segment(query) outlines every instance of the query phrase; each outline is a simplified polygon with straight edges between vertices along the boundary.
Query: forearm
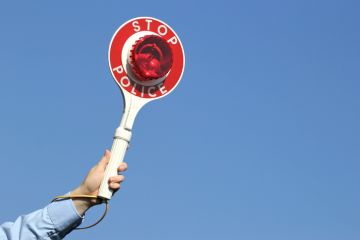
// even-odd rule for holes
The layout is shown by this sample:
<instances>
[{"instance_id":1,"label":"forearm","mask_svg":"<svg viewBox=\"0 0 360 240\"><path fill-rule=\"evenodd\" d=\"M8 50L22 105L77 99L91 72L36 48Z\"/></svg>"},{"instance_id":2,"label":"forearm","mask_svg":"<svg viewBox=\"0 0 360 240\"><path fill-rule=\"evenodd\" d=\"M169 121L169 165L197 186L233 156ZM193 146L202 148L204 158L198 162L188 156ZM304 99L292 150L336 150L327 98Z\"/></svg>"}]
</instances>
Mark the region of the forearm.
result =
<instances>
[{"instance_id":1,"label":"forearm","mask_svg":"<svg viewBox=\"0 0 360 240\"><path fill-rule=\"evenodd\" d=\"M15 240L42 239L61 239L64 237L81 223L82 219L77 213L74 205L71 200L66 200L62 201L56 202L50 204L44 208L23 216L18 217L15 222L7 222L1 225L0 226L0 239Z\"/></svg>"}]
</instances>

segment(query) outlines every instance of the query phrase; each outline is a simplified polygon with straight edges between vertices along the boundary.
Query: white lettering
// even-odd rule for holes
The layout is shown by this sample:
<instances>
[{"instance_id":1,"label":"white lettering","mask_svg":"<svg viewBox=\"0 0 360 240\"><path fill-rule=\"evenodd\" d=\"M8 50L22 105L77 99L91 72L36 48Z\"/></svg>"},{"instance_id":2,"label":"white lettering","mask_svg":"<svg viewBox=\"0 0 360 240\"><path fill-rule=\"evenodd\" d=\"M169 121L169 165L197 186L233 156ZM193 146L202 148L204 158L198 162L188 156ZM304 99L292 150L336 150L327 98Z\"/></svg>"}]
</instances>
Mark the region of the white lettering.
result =
<instances>
[{"instance_id":1,"label":"white lettering","mask_svg":"<svg viewBox=\"0 0 360 240\"><path fill-rule=\"evenodd\" d=\"M165 27L167 26L161 25L160 25L157 30L160 35L163 36L167 34L167 30L169 30ZM162 33L161 29L164 29Z\"/></svg>"},{"instance_id":2,"label":"white lettering","mask_svg":"<svg viewBox=\"0 0 360 240\"><path fill-rule=\"evenodd\" d=\"M130 82L128 77L127 76L123 76L120 80L120 82L123 87L127 87L130 86ZM127 82L125 82L126 79Z\"/></svg>"},{"instance_id":3,"label":"white lettering","mask_svg":"<svg viewBox=\"0 0 360 240\"><path fill-rule=\"evenodd\" d=\"M145 96L144 95L144 86L142 86L141 93L141 97Z\"/></svg>"},{"instance_id":4,"label":"white lettering","mask_svg":"<svg viewBox=\"0 0 360 240\"><path fill-rule=\"evenodd\" d=\"M120 66L113 68L113 71L115 71L120 74L123 72L123 68L121 64Z\"/></svg>"},{"instance_id":5,"label":"white lettering","mask_svg":"<svg viewBox=\"0 0 360 240\"><path fill-rule=\"evenodd\" d=\"M168 91L164 88L166 87L162 85L162 83L158 84L157 86L160 91L162 95L166 93Z\"/></svg>"},{"instance_id":6,"label":"white lettering","mask_svg":"<svg viewBox=\"0 0 360 240\"><path fill-rule=\"evenodd\" d=\"M178 42L176 36L174 36L167 41L169 44L169 42L173 44L174 45Z\"/></svg>"},{"instance_id":7,"label":"white lettering","mask_svg":"<svg viewBox=\"0 0 360 240\"><path fill-rule=\"evenodd\" d=\"M147 90L149 96L152 97L156 97L156 94L154 93L155 91L155 87L152 86L148 88L148 92Z\"/></svg>"},{"instance_id":8,"label":"white lettering","mask_svg":"<svg viewBox=\"0 0 360 240\"><path fill-rule=\"evenodd\" d=\"M147 23L147 30L150 31L150 25L152 21L151 19L145 19L145 20Z\"/></svg>"},{"instance_id":9,"label":"white lettering","mask_svg":"<svg viewBox=\"0 0 360 240\"><path fill-rule=\"evenodd\" d=\"M137 32L141 31L140 30L139 22L137 21L133 21L132 24L133 28L134 26L134 31Z\"/></svg>"},{"instance_id":10,"label":"white lettering","mask_svg":"<svg viewBox=\"0 0 360 240\"><path fill-rule=\"evenodd\" d=\"M136 95L136 91L135 90L137 85L135 82L131 91L132 94Z\"/></svg>"}]
</instances>

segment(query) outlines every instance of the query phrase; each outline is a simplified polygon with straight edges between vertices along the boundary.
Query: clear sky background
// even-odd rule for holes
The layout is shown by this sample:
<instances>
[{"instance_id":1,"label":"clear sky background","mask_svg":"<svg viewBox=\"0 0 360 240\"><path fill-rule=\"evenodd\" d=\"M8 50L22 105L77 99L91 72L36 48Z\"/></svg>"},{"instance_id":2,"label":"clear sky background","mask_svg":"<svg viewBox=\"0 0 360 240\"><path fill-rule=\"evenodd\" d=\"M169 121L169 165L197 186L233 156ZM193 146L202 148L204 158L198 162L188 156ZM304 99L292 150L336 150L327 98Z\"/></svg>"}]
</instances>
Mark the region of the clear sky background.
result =
<instances>
[{"instance_id":1,"label":"clear sky background","mask_svg":"<svg viewBox=\"0 0 360 240\"><path fill-rule=\"evenodd\" d=\"M145 107L140 113L134 127L132 143L126 157L129 167L123 188L111 202L109 214L100 225L92 229L71 234L67 239L168 240L192 239L225 240L356 240L360 239L360 162L360 58L359 1L332 0L272 1L78 1L40 1L1 1L0 6L0 129L1 189L0 222L13 220L18 216L45 206L54 196L65 193L77 186L92 165L96 163L106 148L110 148L114 131L119 122L123 106L121 94L110 74L107 59L108 44L115 30L128 19L139 16L151 16L165 21L177 32L183 43L186 55L186 69L181 83L172 94ZM96 220L102 210L100 206L87 214L87 223Z\"/></svg>"}]
</instances>

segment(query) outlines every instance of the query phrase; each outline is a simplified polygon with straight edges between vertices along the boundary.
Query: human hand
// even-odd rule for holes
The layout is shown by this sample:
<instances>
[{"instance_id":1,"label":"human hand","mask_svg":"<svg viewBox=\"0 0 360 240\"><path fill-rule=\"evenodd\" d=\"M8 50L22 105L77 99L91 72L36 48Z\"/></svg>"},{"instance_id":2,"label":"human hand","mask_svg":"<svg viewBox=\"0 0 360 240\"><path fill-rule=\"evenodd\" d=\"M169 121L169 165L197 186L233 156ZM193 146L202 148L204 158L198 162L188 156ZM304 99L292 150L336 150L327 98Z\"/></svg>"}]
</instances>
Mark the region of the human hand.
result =
<instances>
[{"instance_id":1,"label":"human hand","mask_svg":"<svg viewBox=\"0 0 360 240\"><path fill-rule=\"evenodd\" d=\"M103 156L99 162L89 172L81 184L81 185L71 192L71 195L89 195L96 196L98 195L98 191L104 176L106 167L110 159L111 154L110 151L106 150ZM79 214L82 215L91 207L99 203L99 200L95 199L83 198L77 198L73 200L74 204ZM109 179L109 187L115 192L120 189L121 184L124 180L124 176L120 174ZM127 163L121 162L118 168L118 172L124 172L127 168Z\"/></svg>"}]
</instances>

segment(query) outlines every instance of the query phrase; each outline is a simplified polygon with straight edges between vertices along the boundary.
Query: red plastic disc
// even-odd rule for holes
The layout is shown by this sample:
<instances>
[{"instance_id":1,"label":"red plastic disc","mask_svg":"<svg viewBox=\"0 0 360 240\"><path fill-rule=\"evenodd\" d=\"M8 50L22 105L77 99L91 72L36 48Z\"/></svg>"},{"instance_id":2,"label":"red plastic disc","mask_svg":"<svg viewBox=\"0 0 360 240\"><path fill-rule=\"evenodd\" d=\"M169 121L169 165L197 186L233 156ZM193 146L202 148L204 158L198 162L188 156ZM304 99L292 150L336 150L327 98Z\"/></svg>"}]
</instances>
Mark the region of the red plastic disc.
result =
<instances>
[{"instance_id":1,"label":"red plastic disc","mask_svg":"<svg viewBox=\"0 0 360 240\"><path fill-rule=\"evenodd\" d=\"M133 46L131 53L131 64L133 72L139 80L144 81L158 79L164 77L170 70L172 66L173 60L172 50L167 42L162 38L158 36L154 35L148 35L139 39Z\"/></svg>"}]
</instances>

